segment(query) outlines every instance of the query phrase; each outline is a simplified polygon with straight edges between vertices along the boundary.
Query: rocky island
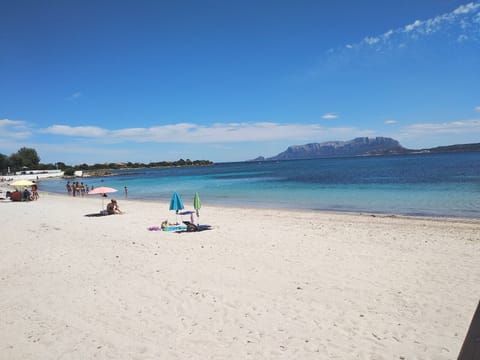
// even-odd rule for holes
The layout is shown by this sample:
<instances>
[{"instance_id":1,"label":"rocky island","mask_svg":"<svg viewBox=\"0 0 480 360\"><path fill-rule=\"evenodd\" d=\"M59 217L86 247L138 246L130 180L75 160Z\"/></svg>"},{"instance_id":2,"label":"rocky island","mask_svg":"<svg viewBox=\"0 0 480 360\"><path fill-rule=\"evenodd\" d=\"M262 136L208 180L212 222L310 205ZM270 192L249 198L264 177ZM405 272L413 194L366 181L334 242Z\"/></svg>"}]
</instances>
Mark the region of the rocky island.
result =
<instances>
[{"instance_id":1,"label":"rocky island","mask_svg":"<svg viewBox=\"0 0 480 360\"><path fill-rule=\"evenodd\" d=\"M480 143L470 144L462 144L446 146L442 146L425 149L408 149L402 146L397 140L387 137L377 137L373 138L365 137L360 137L347 141L331 141L319 143L312 143L301 145L291 145L284 151L274 156L265 158L261 156L249 161L269 161L309 159L339 157L364 156L392 155L399 154L430 153L470 151L480 151Z\"/></svg>"}]
</instances>

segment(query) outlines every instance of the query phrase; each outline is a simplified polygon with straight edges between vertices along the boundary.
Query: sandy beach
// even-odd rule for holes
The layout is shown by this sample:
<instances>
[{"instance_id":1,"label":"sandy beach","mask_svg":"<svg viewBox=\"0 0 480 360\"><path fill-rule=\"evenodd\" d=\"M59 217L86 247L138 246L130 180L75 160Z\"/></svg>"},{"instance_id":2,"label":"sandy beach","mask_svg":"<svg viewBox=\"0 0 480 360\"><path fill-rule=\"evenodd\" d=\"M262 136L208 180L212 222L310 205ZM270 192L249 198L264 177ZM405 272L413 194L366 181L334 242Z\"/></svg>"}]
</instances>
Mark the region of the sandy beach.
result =
<instances>
[{"instance_id":1,"label":"sandy beach","mask_svg":"<svg viewBox=\"0 0 480 360\"><path fill-rule=\"evenodd\" d=\"M1 202L0 285L0 359L377 359L456 359L480 296L480 222L475 220L431 219L317 212L210 207L206 198L200 213L200 223L211 225L211 230L182 234L150 231L146 228L176 219L166 203L132 201L117 197L124 214L99 217L84 216L101 210L100 196L76 198L40 192L40 200L30 202Z\"/></svg>"}]
</instances>

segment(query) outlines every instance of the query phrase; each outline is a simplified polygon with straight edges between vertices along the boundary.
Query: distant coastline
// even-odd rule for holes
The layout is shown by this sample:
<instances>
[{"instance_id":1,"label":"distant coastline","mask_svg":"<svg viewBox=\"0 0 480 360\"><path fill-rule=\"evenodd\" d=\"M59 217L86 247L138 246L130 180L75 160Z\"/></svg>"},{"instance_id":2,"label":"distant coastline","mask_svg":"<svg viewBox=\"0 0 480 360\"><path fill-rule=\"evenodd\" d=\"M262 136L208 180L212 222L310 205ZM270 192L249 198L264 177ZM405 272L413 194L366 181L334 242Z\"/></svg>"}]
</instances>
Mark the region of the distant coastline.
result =
<instances>
[{"instance_id":1,"label":"distant coastline","mask_svg":"<svg viewBox=\"0 0 480 360\"><path fill-rule=\"evenodd\" d=\"M262 156L246 161L268 161L291 160L302 160L324 158L364 156L398 155L440 153L467 152L475 152L480 151L480 143L460 144L419 149L409 149L404 147L396 140L391 138L381 137L371 138L364 137L346 141L334 141L319 143L312 143L301 145L291 145L284 151L272 157L266 157Z\"/></svg>"}]
</instances>

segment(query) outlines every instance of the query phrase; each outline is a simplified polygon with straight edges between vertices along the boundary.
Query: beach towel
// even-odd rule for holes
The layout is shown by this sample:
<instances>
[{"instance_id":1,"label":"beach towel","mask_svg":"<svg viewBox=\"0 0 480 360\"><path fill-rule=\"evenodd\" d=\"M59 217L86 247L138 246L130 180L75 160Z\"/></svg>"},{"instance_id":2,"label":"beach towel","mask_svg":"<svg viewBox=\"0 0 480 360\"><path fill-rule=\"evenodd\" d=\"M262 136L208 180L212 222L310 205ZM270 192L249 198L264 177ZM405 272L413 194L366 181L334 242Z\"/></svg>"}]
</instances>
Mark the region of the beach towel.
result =
<instances>
[{"instance_id":1,"label":"beach towel","mask_svg":"<svg viewBox=\"0 0 480 360\"><path fill-rule=\"evenodd\" d=\"M179 224L177 225L169 225L163 228L163 230L161 226L152 226L148 227L148 230L151 231L156 231L175 232L180 232L187 231L187 226L184 224Z\"/></svg>"}]
</instances>

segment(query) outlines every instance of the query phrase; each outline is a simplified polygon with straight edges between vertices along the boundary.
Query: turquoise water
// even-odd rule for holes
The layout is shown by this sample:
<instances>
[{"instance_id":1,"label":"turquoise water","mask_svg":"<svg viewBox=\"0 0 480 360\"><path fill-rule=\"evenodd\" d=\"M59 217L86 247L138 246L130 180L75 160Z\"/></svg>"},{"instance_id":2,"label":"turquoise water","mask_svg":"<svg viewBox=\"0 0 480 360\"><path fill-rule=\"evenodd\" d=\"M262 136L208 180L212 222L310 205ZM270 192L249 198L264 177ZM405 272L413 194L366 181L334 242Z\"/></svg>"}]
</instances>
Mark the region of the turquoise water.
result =
<instances>
[{"instance_id":1,"label":"turquoise water","mask_svg":"<svg viewBox=\"0 0 480 360\"><path fill-rule=\"evenodd\" d=\"M92 186L109 186L120 190L114 196L120 200L124 195L124 185L129 189L128 197L132 199L168 201L173 191L178 191L187 207L192 207L194 193L199 192L203 204L268 208L280 208L385 213L427 216L441 216L475 218L480 217L480 153L430 154L415 155L325 159L270 162L221 163L206 167L123 170L116 173L120 176L76 179ZM65 193L66 179L41 181L41 190Z\"/></svg>"}]
</instances>

